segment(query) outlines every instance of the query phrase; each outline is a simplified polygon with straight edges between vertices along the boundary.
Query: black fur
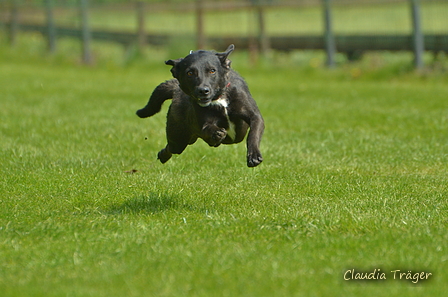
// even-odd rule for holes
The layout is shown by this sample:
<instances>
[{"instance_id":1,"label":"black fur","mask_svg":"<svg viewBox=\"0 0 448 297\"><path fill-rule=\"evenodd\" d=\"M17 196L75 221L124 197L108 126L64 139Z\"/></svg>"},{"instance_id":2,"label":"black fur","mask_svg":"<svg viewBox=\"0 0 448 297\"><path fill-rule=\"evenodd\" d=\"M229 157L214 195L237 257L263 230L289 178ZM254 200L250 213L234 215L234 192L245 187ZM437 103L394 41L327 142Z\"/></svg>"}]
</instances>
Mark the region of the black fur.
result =
<instances>
[{"instance_id":1,"label":"black fur","mask_svg":"<svg viewBox=\"0 0 448 297\"><path fill-rule=\"evenodd\" d=\"M247 166L252 167L259 165L263 159L259 147L264 128L264 121L244 79L230 68L230 61L226 58L235 48L231 44L224 53L217 53L210 51L194 51L184 58L166 61L165 64L172 66L171 71L174 79L165 82L156 87L145 107L137 111L137 115L142 118L151 116L160 111L164 100L172 99L172 103L168 111L166 132L168 142L167 146L158 153L158 159L163 163L167 162L173 154L181 154L187 146L194 143L199 137L211 146L216 147L222 144L230 144L242 142L249 128L247 140ZM234 129L234 136L232 130L232 125Z\"/></svg>"}]
</instances>

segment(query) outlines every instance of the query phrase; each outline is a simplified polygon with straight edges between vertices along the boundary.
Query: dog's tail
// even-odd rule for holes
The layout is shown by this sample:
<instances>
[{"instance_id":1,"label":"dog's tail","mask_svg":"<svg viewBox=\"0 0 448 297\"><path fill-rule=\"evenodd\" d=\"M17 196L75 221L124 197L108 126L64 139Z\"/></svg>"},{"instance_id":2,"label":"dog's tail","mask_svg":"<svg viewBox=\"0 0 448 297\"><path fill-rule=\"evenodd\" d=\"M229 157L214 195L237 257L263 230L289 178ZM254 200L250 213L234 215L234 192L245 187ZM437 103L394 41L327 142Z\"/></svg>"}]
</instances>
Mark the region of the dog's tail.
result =
<instances>
[{"instance_id":1,"label":"dog's tail","mask_svg":"<svg viewBox=\"0 0 448 297\"><path fill-rule=\"evenodd\" d=\"M179 85L177 79L173 79L163 83L156 87L149 99L147 105L143 108L138 110L136 113L140 118L144 118L149 117L157 113L161 110L162 105L165 101L173 98L175 91L179 89Z\"/></svg>"}]
</instances>

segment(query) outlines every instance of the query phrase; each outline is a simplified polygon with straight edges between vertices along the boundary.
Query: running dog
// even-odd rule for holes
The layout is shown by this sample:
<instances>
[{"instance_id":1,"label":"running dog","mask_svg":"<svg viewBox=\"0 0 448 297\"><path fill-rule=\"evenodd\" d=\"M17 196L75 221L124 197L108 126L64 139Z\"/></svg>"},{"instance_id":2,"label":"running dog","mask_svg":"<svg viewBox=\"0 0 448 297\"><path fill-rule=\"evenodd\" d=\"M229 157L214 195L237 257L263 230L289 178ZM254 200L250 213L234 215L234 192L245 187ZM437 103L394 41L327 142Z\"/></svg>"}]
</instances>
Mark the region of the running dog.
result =
<instances>
[{"instance_id":1,"label":"running dog","mask_svg":"<svg viewBox=\"0 0 448 297\"><path fill-rule=\"evenodd\" d=\"M165 64L172 66L171 72L174 78L157 86L150 97L146 106L136 112L140 118L149 117L159 112L165 100L172 99L167 116L166 134L168 145L158 153L158 159L163 163L167 162L173 154L181 154L187 146L195 143L199 137L212 147L217 147L221 144L232 144L241 142L249 131L247 139L247 166L254 167L260 164L263 160L259 147L264 128L264 121L244 79L230 67L231 61L227 58L234 49L233 43L223 52L206 51L202 50L192 52L184 58L166 61Z\"/></svg>"}]
</instances>

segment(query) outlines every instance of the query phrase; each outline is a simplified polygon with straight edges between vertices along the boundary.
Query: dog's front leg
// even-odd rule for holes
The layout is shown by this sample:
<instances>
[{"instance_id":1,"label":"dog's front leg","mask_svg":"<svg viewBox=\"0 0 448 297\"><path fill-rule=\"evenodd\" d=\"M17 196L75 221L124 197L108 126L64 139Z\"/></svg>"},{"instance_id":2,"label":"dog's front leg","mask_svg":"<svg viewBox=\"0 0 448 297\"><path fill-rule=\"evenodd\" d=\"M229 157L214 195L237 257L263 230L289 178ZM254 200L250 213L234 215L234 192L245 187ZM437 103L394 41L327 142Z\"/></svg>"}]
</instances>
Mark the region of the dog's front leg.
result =
<instances>
[{"instance_id":1,"label":"dog's front leg","mask_svg":"<svg viewBox=\"0 0 448 297\"><path fill-rule=\"evenodd\" d=\"M260 113L252 115L250 122L250 129L247 140L247 167L254 167L260 164L263 160L259 147L260 147L261 138L263 134L264 130L264 121Z\"/></svg>"},{"instance_id":2,"label":"dog's front leg","mask_svg":"<svg viewBox=\"0 0 448 297\"><path fill-rule=\"evenodd\" d=\"M163 164L167 162L172 156L172 154L169 148L169 145L166 146L166 147L159 152L157 156L158 156L158 160Z\"/></svg>"},{"instance_id":3,"label":"dog's front leg","mask_svg":"<svg viewBox=\"0 0 448 297\"><path fill-rule=\"evenodd\" d=\"M214 147L218 147L220 145L227 135L227 131L223 128L218 127L216 124L213 124L205 123L203 127L202 128L201 135L200 137L209 145Z\"/></svg>"},{"instance_id":4,"label":"dog's front leg","mask_svg":"<svg viewBox=\"0 0 448 297\"><path fill-rule=\"evenodd\" d=\"M172 154L181 154L189 144L195 143L197 136L193 135L190 130L188 125L185 124L185 121L178 121L179 116L179 112L184 112L178 110L179 106L174 103L169 108L167 119L167 125L166 129L167 139L168 143L165 148L161 150L158 154L158 158L161 163L166 163L172 156Z\"/></svg>"}]
</instances>

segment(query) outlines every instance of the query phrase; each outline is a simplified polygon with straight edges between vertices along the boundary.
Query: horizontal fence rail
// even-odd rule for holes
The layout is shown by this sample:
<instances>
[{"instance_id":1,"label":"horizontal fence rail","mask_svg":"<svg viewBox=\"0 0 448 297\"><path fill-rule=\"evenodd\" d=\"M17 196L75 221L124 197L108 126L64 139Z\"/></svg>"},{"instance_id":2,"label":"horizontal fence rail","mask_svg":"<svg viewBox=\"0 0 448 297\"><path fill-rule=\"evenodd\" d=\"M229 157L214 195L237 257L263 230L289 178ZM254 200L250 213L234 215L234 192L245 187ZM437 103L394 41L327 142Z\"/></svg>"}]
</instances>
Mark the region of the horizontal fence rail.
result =
<instances>
[{"instance_id":1,"label":"horizontal fence rail","mask_svg":"<svg viewBox=\"0 0 448 297\"><path fill-rule=\"evenodd\" d=\"M408 51L413 50L413 39L412 35L335 35L335 39L338 51L348 53L355 51L374 51L378 50L399 51ZM298 49L303 50L320 50L325 49L324 36L275 36L269 37L270 48L275 50L286 51ZM114 42L127 46L131 45L137 42L139 34L130 32L105 30L92 30L91 33L93 39L101 41ZM212 37L207 37L206 43L210 46L217 49L226 47L229 43L233 43L239 48L249 49L251 41L250 37L243 36L237 37ZM448 35L438 34L425 34L424 39L425 49L429 51L448 51ZM172 35L154 34L146 34L144 43L155 46L162 46L167 45ZM74 28L55 26L57 36L62 37L72 37L82 39L82 30ZM46 25L21 23L18 29L22 31L39 32L44 35L48 35L48 29ZM10 24L8 22L5 27L10 28Z\"/></svg>"}]
</instances>

